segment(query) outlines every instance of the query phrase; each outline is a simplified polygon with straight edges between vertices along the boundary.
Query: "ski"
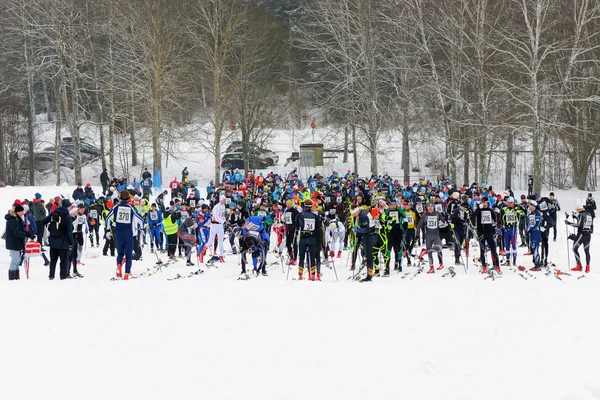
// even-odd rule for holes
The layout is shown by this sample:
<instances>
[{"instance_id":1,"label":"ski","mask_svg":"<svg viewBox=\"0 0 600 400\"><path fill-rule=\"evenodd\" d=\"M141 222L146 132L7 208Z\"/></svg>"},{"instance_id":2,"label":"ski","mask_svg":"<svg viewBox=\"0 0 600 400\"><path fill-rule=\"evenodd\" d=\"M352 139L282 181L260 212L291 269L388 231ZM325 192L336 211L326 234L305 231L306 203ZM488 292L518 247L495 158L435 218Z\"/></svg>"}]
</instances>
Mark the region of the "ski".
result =
<instances>
[{"instance_id":1,"label":"ski","mask_svg":"<svg viewBox=\"0 0 600 400\"><path fill-rule=\"evenodd\" d=\"M170 281L171 281L175 280L193 278L192 277L200 275L204 273L204 270L200 269L199 269L196 271L192 272L187 275L182 275L178 273L175 277L171 278L166 279Z\"/></svg>"}]
</instances>

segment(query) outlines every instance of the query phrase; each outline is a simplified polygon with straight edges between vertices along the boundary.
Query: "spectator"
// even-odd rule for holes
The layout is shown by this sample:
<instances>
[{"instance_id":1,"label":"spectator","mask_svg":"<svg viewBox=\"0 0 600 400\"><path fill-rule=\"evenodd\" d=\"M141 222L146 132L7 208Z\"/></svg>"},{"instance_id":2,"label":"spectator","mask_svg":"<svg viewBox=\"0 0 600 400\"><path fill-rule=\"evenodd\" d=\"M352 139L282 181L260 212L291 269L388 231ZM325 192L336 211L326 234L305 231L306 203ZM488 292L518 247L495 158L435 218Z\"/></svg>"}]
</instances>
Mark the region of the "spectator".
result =
<instances>
[{"instance_id":1,"label":"spectator","mask_svg":"<svg viewBox=\"0 0 600 400\"><path fill-rule=\"evenodd\" d=\"M20 272L19 268L22 260L22 254L25 248L25 242L27 237L33 237L33 234L28 234L25 230L25 223L23 217L25 211L24 207L19 204L14 204L12 209L5 215L6 225L6 249L10 251L11 261L9 268L9 280L20 280Z\"/></svg>"}]
</instances>

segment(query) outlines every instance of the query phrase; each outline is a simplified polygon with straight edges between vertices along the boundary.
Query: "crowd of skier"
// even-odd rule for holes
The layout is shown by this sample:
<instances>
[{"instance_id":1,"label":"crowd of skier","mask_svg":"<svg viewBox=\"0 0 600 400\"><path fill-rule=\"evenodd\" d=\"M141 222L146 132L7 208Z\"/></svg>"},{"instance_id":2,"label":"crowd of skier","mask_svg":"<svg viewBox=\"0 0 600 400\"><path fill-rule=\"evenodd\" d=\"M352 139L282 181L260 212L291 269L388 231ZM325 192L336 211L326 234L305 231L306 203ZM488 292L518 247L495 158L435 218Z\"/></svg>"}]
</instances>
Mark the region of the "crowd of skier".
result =
<instances>
[{"instance_id":1,"label":"crowd of skier","mask_svg":"<svg viewBox=\"0 0 600 400\"><path fill-rule=\"evenodd\" d=\"M80 183L70 197L58 196L46 200L37 192L31 200L16 200L6 215L6 247L10 252L9 280L20 280L20 267L30 253L39 253L49 267L49 279L54 279L58 263L60 279L84 277L79 270L87 244L99 247L103 239L103 256L116 257L116 279L132 279L132 261L141 260L146 246L153 252L166 253L171 263L185 257L188 265L225 263L225 242L240 261L241 271L240 279L249 279L249 273L267 276L267 253L272 252L296 274L295 279L321 280L321 266L342 257L342 251L348 251L347 264L356 280L369 281L376 276L389 276L392 269L401 272L408 266L428 267L426 272L432 274L445 268L443 249L448 248L453 255L453 266L468 266L469 258L485 274L502 274L502 266L506 265L528 273L540 271L549 264L549 241L556 241L561 215L561 206L552 192L546 196L530 192L517 198L509 187L499 193L484 184L458 185L449 177L439 176L435 181L401 182L387 175L360 178L348 170L345 174L334 172L327 177L317 174L301 181L295 170L285 175L274 173L244 174L238 170L225 172L221 183L210 182L202 195L185 168L179 181L176 176L166 190L156 192L150 172L144 170L140 180L109 179L106 169L101 176L102 194L95 194L89 182L84 188ZM590 271L590 242L597 205L590 192L584 203L577 204L574 212L564 214L576 262L573 271ZM526 247L534 265L527 267L518 258L517 247ZM479 257L472 258L471 247L479 249ZM585 255L585 266L579 253L582 247Z\"/></svg>"}]
</instances>

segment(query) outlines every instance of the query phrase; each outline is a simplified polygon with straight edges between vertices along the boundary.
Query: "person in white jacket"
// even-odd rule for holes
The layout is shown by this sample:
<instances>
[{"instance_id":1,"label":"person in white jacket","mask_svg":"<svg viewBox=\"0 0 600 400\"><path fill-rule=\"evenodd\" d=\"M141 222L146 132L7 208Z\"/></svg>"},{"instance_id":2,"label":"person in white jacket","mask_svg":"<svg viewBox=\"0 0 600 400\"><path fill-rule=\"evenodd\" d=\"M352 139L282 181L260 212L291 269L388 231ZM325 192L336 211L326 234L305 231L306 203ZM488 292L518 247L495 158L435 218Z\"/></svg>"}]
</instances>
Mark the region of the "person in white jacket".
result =
<instances>
[{"instance_id":1,"label":"person in white jacket","mask_svg":"<svg viewBox=\"0 0 600 400\"><path fill-rule=\"evenodd\" d=\"M226 221L227 212L226 205L226 197L222 194L219 198L219 202L213 208L211 213L212 217L211 221L209 238L207 246L213 248L213 258L209 261L217 261L224 262L224 250L223 246L224 240L224 225ZM215 237L218 237L218 258L217 256L217 252L214 248Z\"/></svg>"}]
</instances>

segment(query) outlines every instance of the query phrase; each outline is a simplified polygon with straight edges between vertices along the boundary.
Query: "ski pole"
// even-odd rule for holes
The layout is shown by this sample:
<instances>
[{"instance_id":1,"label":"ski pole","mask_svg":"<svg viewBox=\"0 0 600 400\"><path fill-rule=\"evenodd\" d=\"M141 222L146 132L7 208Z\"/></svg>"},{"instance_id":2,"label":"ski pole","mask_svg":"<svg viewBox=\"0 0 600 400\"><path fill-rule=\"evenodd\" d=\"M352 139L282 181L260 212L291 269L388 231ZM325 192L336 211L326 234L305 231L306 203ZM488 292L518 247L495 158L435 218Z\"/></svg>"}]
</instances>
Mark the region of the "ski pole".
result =
<instances>
[{"instance_id":1,"label":"ski pole","mask_svg":"<svg viewBox=\"0 0 600 400\"><path fill-rule=\"evenodd\" d=\"M570 262L570 252L568 238L569 234L568 227L569 227L568 222L568 214L565 213L565 214L567 218L565 221L566 223L565 225L567 238L566 241L567 250L568 262L568 267L569 271L571 269Z\"/></svg>"}]
</instances>

